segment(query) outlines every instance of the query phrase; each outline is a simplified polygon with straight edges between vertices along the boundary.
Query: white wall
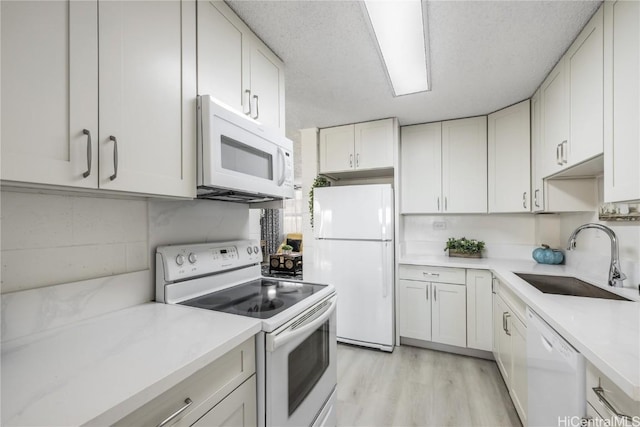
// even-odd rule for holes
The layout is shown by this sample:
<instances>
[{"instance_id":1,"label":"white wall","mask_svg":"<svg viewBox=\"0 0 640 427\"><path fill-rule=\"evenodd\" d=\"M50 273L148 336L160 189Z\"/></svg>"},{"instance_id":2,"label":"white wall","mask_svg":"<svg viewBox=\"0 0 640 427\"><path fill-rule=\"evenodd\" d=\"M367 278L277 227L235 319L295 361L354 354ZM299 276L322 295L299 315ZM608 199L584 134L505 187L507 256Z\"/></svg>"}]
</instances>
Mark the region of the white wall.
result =
<instances>
[{"instance_id":1,"label":"white wall","mask_svg":"<svg viewBox=\"0 0 640 427\"><path fill-rule=\"evenodd\" d=\"M508 214L492 214L490 215L406 215L401 218L402 223L400 240L402 254L415 255L445 255L444 249L446 241L450 237L460 238L465 237L484 241L486 245L483 256L490 257L524 259L530 259L533 250L543 242L557 248L560 244L559 233L559 217L554 215ZM443 223L446 229L438 229Z\"/></svg>"},{"instance_id":2,"label":"white wall","mask_svg":"<svg viewBox=\"0 0 640 427\"><path fill-rule=\"evenodd\" d=\"M3 190L1 194L1 225L2 293L6 293L58 284L145 270L149 268L147 202L143 200L134 200L92 197L81 195L41 194L34 192Z\"/></svg>"}]
</instances>

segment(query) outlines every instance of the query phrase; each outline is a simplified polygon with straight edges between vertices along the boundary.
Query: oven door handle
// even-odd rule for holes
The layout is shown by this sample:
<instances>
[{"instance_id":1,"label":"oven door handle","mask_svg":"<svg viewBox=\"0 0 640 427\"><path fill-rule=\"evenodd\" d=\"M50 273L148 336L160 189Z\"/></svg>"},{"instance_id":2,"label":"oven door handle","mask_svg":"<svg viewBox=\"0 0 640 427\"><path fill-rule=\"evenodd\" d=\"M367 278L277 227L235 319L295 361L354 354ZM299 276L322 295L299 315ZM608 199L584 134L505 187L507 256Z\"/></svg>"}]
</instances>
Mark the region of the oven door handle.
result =
<instances>
[{"instance_id":1,"label":"oven door handle","mask_svg":"<svg viewBox=\"0 0 640 427\"><path fill-rule=\"evenodd\" d=\"M305 320L300 324L290 326L280 333L276 335L271 334L267 334L266 339L266 349L268 352L272 352L302 335L314 330L327 321L335 310L336 306L337 296L333 296L324 303L325 305L316 313Z\"/></svg>"}]
</instances>

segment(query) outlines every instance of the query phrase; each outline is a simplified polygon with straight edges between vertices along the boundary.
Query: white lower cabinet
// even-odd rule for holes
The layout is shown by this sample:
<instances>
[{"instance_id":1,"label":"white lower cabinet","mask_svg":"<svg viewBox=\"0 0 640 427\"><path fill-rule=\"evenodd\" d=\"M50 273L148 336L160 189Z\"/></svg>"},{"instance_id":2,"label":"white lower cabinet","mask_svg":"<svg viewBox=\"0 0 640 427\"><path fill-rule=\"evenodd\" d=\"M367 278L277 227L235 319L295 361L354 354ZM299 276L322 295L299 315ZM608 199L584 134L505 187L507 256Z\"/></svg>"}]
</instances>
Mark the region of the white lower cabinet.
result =
<instances>
[{"instance_id":1,"label":"white lower cabinet","mask_svg":"<svg viewBox=\"0 0 640 427\"><path fill-rule=\"evenodd\" d=\"M421 340L462 347L466 347L466 299L465 270L461 269L404 265L400 267L399 282L399 318L400 328L399 333L401 337ZM455 283L442 283L434 280L445 279Z\"/></svg>"},{"instance_id":2,"label":"white lower cabinet","mask_svg":"<svg viewBox=\"0 0 640 427\"><path fill-rule=\"evenodd\" d=\"M492 275L490 271L486 270L476 270L468 269L466 275L467 336L467 347L487 351L492 351L493 341L493 336L492 319L493 315L492 286Z\"/></svg>"},{"instance_id":3,"label":"white lower cabinet","mask_svg":"<svg viewBox=\"0 0 640 427\"><path fill-rule=\"evenodd\" d=\"M527 369L526 326L523 321L526 308L523 302L497 280L496 292L494 296L494 311L493 315L494 335L494 356L517 412L523 424L527 426Z\"/></svg>"},{"instance_id":4,"label":"white lower cabinet","mask_svg":"<svg viewBox=\"0 0 640 427\"><path fill-rule=\"evenodd\" d=\"M597 368L588 361L586 364L586 395L587 403L586 407L587 411L588 426L594 426L613 425L627 427L638 426L640 418L640 402L633 399L629 396Z\"/></svg>"},{"instance_id":5,"label":"white lower cabinet","mask_svg":"<svg viewBox=\"0 0 640 427\"><path fill-rule=\"evenodd\" d=\"M257 395L255 373L255 341L252 337L162 394L156 397L117 422L115 426L143 426L152 425L175 426L254 426L258 423L256 409Z\"/></svg>"},{"instance_id":6,"label":"white lower cabinet","mask_svg":"<svg viewBox=\"0 0 640 427\"><path fill-rule=\"evenodd\" d=\"M256 386L256 380L254 375L196 422L191 426L198 427L215 427L219 426L236 427L246 427L256 425L257 415Z\"/></svg>"}]
</instances>

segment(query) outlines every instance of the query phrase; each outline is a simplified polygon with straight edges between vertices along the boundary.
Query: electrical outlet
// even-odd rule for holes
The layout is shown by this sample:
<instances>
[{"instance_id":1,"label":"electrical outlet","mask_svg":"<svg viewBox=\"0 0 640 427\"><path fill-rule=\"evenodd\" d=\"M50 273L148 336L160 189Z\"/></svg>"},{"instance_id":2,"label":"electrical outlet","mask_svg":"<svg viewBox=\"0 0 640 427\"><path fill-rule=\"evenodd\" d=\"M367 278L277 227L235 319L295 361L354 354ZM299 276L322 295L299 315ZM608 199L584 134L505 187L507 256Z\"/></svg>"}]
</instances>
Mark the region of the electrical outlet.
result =
<instances>
[{"instance_id":1,"label":"electrical outlet","mask_svg":"<svg viewBox=\"0 0 640 427\"><path fill-rule=\"evenodd\" d=\"M446 222L444 221L434 221L433 224L433 230L446 230L447 228Z\"/></svg>"}]
</instances>

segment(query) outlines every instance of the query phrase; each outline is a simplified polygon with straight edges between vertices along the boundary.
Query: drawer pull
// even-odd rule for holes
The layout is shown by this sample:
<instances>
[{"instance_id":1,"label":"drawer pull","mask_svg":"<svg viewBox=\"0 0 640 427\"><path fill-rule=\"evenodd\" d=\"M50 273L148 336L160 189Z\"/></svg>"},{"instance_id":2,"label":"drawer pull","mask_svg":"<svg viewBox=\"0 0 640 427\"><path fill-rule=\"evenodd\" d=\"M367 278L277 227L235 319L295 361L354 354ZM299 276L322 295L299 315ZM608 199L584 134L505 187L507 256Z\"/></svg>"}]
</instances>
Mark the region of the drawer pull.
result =
<instances>
[{"instance_id":1,"label":"drawer pull","mask_svg":"<svg viewBox=\"0 0 640 427\"><path fill-rule=\"evenodd\" d=\"M426 276L430 276L439 277L439 273L435 273L423 272L423 275Z\"/></svg>"},{"instance_id":2,"label":"drawer pull","mask_svg":"<svg viewBox=\"0 0 640 427\"><path fill-rule=\"evenodd\" d=\"M182 413L188 408L192 405L193 401L189 398L186 398L184 402L186 404L183 406L175 412L167 417L167 418L157 425L157 427L162 427L166 425L181 414Z\"/></svg>"},{"instance_id":3,"label":"drawer pull","mask_svg":"<svg viewBox=\"0 0 640 427\"><path fill-rule=\"evenodd\" d=\"M601 387L594 387L593 390L596 395L601 403L605 406L607 410L617 417L622 419L631 421L631 417L627 415L621 413L605 398L604 393L604 389Z\"/></svg>"}]
</instances>

